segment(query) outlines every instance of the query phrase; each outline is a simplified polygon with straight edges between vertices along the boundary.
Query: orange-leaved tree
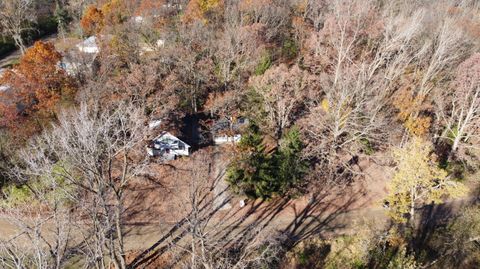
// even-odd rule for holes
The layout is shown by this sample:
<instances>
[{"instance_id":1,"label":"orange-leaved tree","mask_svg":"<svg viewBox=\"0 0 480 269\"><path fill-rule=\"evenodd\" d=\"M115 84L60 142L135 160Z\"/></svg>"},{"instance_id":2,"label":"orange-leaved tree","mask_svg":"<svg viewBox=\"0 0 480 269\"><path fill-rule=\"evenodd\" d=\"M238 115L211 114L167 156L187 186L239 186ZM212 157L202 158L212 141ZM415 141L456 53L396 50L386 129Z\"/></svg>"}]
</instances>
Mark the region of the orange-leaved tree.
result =
<instances>
[{"instance_id":1,"label":"orange-leaved tree","mask_svg":"<svg viewBox=\"0 0 480 269\"><path fill-rule=\"evenodd\" d=\"M394 107L399 110L398 111L397 117L403 122L404 126L409 133L416 136L420 137L426 135L429 131L432 122L432 118L427 115L423 115L431 109L430 105L428 101L426 101L426 96L421 94L415 95L410 87L405 87L400 89L393 102Z\"/></svg>"},{"instance_id":2,"label":"orange-leaved tree","mask_svg":"<svg viewBox=\"0 0 480 269\"><path fill-rule=\"evenodd\" d=\"M103 11L92 5L86 9L86 10L80 22L80 25L85 35L91 35L99 33L102 29L104 25L104 16Z\"/></svg>"},{"instance_id":3,"label":"orange-leaved tree","mask_svg":"<svg viewBox=\"0 0 480 269\"><path fill-rule=\"evenodd\" d=\"M62 57L60 53L56 51L53 43L38 41L30 48L26 52L20 60L19 64L12 69L5 71L0 80L0 84L8 85L10 89L2 93L5 98L0 108L0 112L3 116L3 124L10 127L20 127L18 122L33 120L38 123L40 119L49 119L54 118L58 105L59 101L71 102L76 89L74 81L67 75L65 71L59 68L58 64Z\"/></svg>"},{"instance_id":4,"label":"orange-leaved tree","mask_svg":"<svg viewBox=\"0 0 480 269\"><path fill-rule=\"evenodd\" d=\"M187 6L183 18L183 22L190 23L198 20L204 23L208 23L208 17L214 13L218 12L219 10L223 9L224 5L223 0L190 0Z\"/></svg>"},{"instance_id":5,"label":"orange-leaved tree","mask_svg":"<svg viewBox=\"0 0 480 269\"><path fill-rule=\"evenodd\" d=\"M132 7L130 7L128 1L118 0L110 0L103 5L101 9L103 16L103 22L105 26L110 26L110 27L118 25L123 23L129 19L131 15L130 11Z\"/></svg>"},{"instance_id":6,"label":"orange-leaved tree","mask_svg":"<svg viewBox=\"0 0 480 269\"><path fill-rule=\"evenodd\" d=\"M133 7L130 6L128 1L118 0L111 0L106 2L99 8L93 5L91 5L86 9L80 22L80 24L85 35L93 35L98 34L103 31L107 28L116 26L121 24L128 20L131 16L130 11Z\"/></svg>"}]
</instances>

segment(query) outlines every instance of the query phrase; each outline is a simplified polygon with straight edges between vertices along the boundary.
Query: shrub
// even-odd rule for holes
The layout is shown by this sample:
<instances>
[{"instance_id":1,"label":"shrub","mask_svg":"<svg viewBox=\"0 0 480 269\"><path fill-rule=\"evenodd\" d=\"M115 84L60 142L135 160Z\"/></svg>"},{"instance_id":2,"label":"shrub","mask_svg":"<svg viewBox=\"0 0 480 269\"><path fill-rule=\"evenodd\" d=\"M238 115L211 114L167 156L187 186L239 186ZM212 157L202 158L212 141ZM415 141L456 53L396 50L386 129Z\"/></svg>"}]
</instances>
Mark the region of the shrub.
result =
<instances>
[{"instance_id":1,"label":"shrub","mask_svg":"<svg viewBox=\"0 0 480 269\"><path fill-rule=\"evenodd\" d=\"M32 201L33 197L33 194L31 190L25 185L18 186L14 185L8 185L3 188L2 191L5 196L6 197L4 201L2 201L2 207L15 207Z\"/></svg>"},{"instance_id":2,"label":"shrub","mask_svg":"<svg viewBox=\"0 0 480 269\"><path fill-rule=\"evenodd\" d=\"M258 76L261 75L262 75L266 72L265 71L269 69L272 63L272 58L270 54L271 53L266 53L262 58L259 63L256 67L254 71L254 74Z\"/></svg>"},{"instance_id":3,"label":"shrub","mask_svg":"<svg viewBox=\"0 0 480 269\"><path fill-rule=\"evenodd\" d=\"M242 192L251 197L259 197L266 198L272 195L276 188L272 184L275 178L271 178L271 157L264 152L265 148L263 144L263 138L258 128L255 124L251 124L246 134L242 138L240 142L239 147L242 153L242 157L234 162L228 171L227 178L227 182L233 187L236 192Z\"/></svg>"},{"instance_id":4,"label":"shrub","mask_svg":"<svg viewBox=\"0 0 480 269\"><path fill-rule=\"evenodd\" d=\"M297 56L298 52L298 47L294 40L290 39L285 39L282 45L282 56L286 58L287 59L293 59Z\"/></svg>"}]
</instances>

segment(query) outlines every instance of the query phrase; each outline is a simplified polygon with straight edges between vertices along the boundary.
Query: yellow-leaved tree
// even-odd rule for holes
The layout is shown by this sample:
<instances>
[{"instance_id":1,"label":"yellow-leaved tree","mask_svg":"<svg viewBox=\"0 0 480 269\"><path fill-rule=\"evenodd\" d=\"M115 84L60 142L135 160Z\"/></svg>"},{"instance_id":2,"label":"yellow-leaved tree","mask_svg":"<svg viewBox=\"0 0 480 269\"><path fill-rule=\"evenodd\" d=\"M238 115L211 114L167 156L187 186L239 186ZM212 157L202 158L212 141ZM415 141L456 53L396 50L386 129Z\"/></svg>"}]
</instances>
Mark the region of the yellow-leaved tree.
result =
<instances>
[{"instance_id":1,"label":"yellow-leaved tree","mask_svg":"<svg viewBox=\"0 0 480 269\"><path fill-rule=\"evenodd\" d=\"M208 14L218 12L223 8L224 4L223 0L190 0L187 6L182 20L186 23L190 23L199 20L204 23L208 23Z\"/></svg>"},{"instance_id":2,"label":"yellow-leaved tree","mask_svg":"<svg viewBox=\"0 0 480 269\"><path fill-rule=\"evenodd\" d=\"M443 198L453 198L462 196L467 193L467 188L461 183L451 178L445 170L440 168L437 163L433 160L432 147L431 143L417 137L413 137L405 146L394 151L395 158L397 163L397 168L393 178L389 185L389 194L386 200L389 205L389 216L395 221L403 223L409 220L411 225L414 225L415 210L424 204L433 202L437 203L441 202Z\"/></svg>"}]
</instances>

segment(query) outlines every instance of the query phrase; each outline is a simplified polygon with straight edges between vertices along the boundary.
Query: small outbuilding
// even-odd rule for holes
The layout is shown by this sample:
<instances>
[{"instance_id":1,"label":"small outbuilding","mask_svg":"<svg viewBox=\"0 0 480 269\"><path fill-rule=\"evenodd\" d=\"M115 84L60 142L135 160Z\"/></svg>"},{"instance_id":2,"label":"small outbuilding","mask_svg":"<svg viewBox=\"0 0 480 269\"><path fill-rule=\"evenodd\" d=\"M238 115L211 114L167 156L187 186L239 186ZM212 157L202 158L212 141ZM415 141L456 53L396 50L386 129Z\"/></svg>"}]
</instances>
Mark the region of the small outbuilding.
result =
<instances>
[{"instance_id":1,"label":"small outbuilding","mask_svg":"<svg viewBox=\"0 0 480 269\"><path fill-rule=\"evenodd\" d=\"M191 146L186 143L168 132L164 131L147 145L147 154L152 157L161 157L167 160L172 160L180 156L189 156L190 152L190 148Z\"/></svg>"}]
</instances>

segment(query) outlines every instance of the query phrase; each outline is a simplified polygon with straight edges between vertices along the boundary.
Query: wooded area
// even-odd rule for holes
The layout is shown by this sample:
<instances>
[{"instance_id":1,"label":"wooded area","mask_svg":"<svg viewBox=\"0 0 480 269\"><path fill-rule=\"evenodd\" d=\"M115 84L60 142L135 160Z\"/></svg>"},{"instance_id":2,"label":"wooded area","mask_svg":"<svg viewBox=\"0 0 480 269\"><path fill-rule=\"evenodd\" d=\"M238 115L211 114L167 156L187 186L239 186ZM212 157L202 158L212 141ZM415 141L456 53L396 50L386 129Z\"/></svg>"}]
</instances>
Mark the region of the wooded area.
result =
<instances>
[{"instance_id":1,"label":"wooded area","mask_svg":"<svg viewBox=\"0 0 480 269\"><path fill-rule=\"evenodd\" d=\"M21 57L12 65L0 70L0 263L3 268L426 268L478 268L480 264L480 32L480 1L474 0L21 0L0 0L0 55L14 43ZM50 41L31 41L45 24L54 25L58 34ZM167 133L169 139L154 141L162 134Z\"/></svg>"}]
</instances>

